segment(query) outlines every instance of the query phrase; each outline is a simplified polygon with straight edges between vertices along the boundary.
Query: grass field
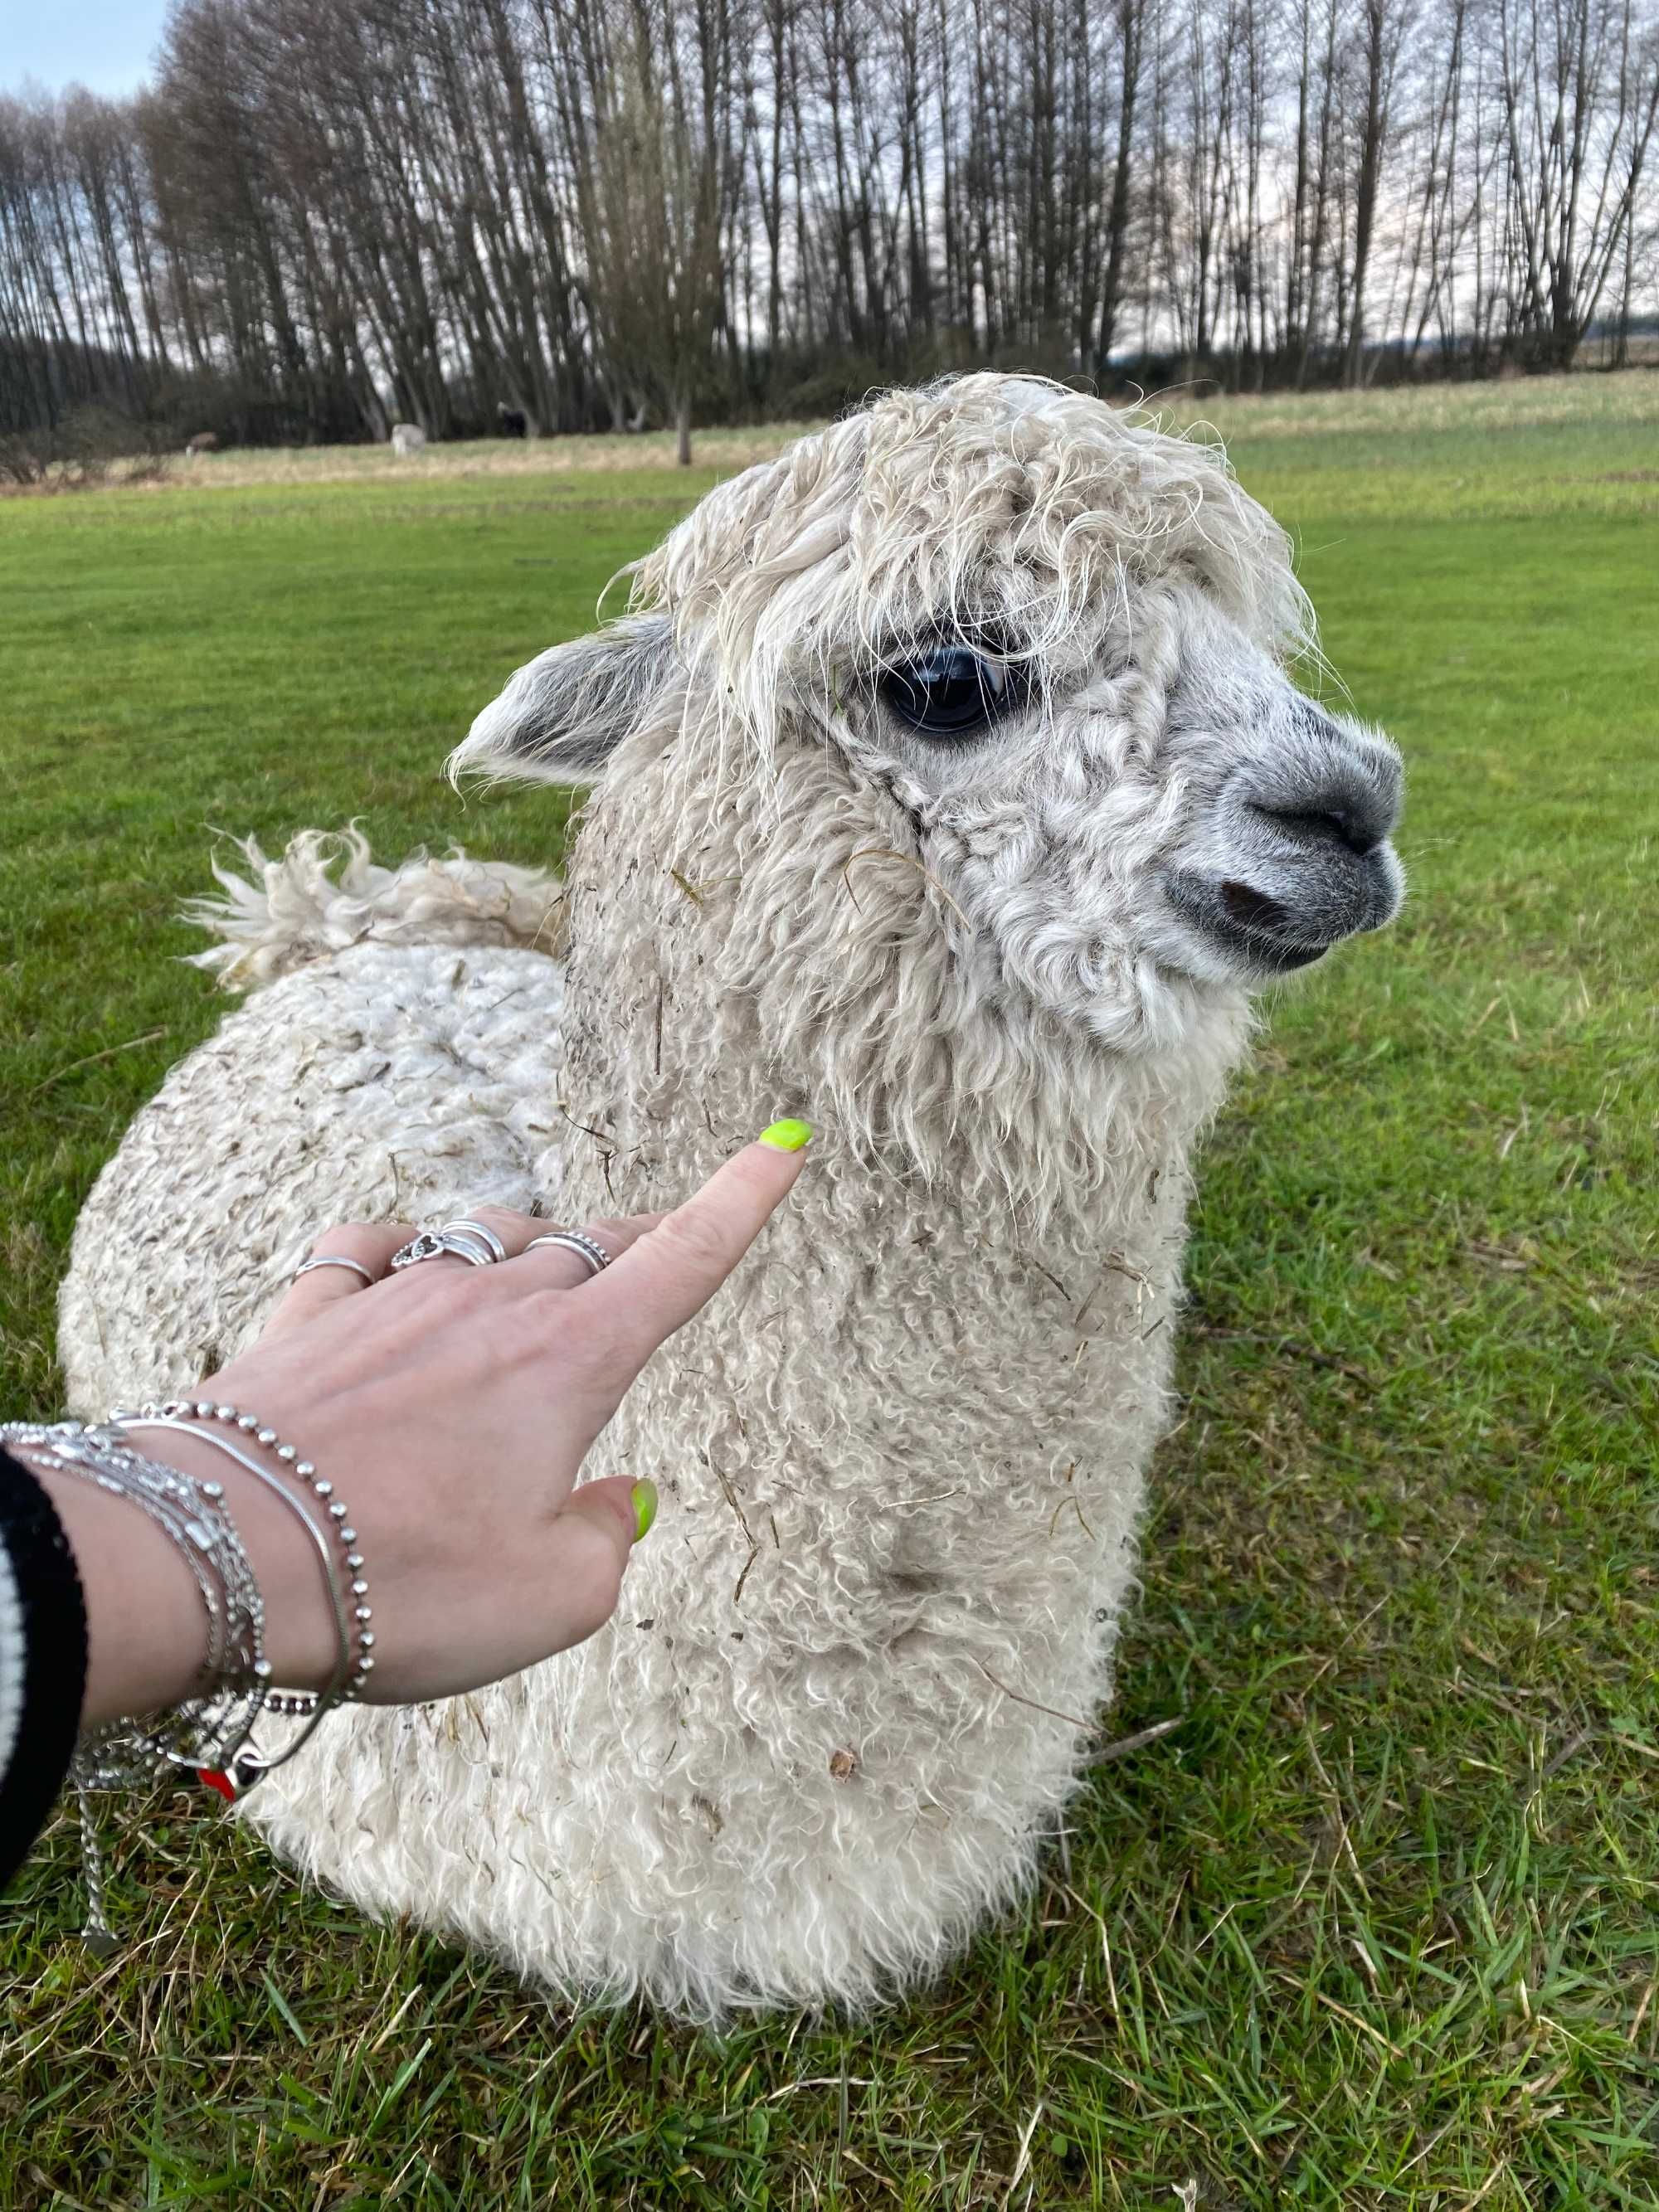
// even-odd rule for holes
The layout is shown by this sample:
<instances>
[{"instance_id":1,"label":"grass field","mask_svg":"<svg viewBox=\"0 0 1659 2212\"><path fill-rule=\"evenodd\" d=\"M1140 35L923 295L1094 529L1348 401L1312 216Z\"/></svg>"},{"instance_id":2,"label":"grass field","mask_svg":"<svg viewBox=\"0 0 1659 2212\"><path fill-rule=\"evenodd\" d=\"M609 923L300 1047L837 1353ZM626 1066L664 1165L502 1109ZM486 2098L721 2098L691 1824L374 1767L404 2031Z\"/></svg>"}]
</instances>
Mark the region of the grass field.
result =
<instances>
[{"instance_id":1,"label":"grass field","mask_svg":"<svg viewBox=\"0 0 1659 2212\"><path fill-rule=\"evenodd\" d=\"M932 1993L862 2027L773 2019L719 2042L648 2018L551 2012L477 1959L305 1896L199 1800L180 1798L119 1844L112 1886L128 1954L99 1966L80 1949L74 1837L60 1820L1 1911L0 2206L602 2207L1651 2208L1659 2198L1659 1498L1653 1466L1659 1398L1659 374L1212 412L1248 481L1297 532L1330 653L1360 710L1395 731L1411 763L1406 917L1291 993L1206 1155L1196 1218L1180 1425L1162 1454L1115 1726L1186 1719L1143 1754L1101 1769L1037 1893ZM459 802L436 775L445 750L507 669L589 620L599 588L704 486L634 440L571 470L559 454L447 452L406 473L368 455L341 482L328 455L208 466L188 483L0 504L6 836L0 843L0 1407L52 1407L52 1298L76 1206L131 1112L218 1016L173 913L204 882L212 830L285 832L358 814L383 852L420 840L544 860L560 825L544 794Z\"/></svg>"}]
</instances>

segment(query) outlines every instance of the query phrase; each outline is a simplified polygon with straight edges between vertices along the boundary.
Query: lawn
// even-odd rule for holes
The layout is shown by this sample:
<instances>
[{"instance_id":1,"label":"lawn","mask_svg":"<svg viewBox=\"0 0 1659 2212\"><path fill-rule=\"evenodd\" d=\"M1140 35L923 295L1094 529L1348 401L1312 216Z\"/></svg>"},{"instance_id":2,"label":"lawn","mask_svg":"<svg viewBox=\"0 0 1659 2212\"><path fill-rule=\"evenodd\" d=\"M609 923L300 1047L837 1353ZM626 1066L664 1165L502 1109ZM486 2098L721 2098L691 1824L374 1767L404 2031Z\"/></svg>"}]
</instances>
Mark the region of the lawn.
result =
<instances>
[{"instance_id":1,"label":"lawn","mask_svg":"<svg viewBox=\"0 0 1659 2212\"><path fill-rule=\"evenodd\" d=\"M1 1911L0 2205L18 2206L753 2207L1650 2208L1659 2197L1659 374L1461 392L1212 408L1245 479L1296 532L1331 657L1359 711L1396 732L1411 766L1406 916L1288 994L1202 1164L1176 1430L1161 1454L1114 1726L1183 1723L1138 1755L1100 1769L1030 1902L922 1998L861 2027L769 2019L720 2040L629 2014L551 2011L482 1960L304 1894L198 1797L164 1806L118 1844L112 1887L126 1955L99 1966L79 1946L76 1841L60 1820ZM132 1111L218 1016L174 909L204 884L212 835L362 819L383 854L420 841L542 860L561 829L546 793L458 800L437 775L445 751L509 668L590 621L599 587L713 479L670 472L648 440L580 454L447 451L404 474L380 456L206 466L186 483L0 504L6 833L0 843L0 1407L52 1407L52 1296L77 1205Z\"/></svg>"}]
</instances>

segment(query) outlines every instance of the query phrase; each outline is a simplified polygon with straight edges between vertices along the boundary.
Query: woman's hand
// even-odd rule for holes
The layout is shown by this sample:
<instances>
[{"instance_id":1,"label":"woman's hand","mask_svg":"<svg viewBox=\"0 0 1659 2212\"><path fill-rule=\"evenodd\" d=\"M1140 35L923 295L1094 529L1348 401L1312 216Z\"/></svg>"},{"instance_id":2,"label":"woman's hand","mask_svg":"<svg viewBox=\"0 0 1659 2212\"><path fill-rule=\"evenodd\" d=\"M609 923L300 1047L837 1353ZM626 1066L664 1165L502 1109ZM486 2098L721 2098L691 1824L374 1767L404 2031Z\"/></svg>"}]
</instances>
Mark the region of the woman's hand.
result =
<instances>
[{"instance_id":1,"label":"woman's hand","mask_svg":"<svg viewBox=\"0 0 1659 2212\"><path fill-rule=\"evenodd\" d=\"M348 1503L372 1602L375 1666L365 1694L386 1703L453 1694L523 1668L590 1635L612 1613L631 1547L649 1528L657 1500L647 1470L575 1486L581 1460L651 1355L723 1283L798 1176L808 1129L786 1121L731 1158L696 1194L671 1213L581 1224L614 1257L598 1275L568 1247L524 1248L556 1224L489 1207L473 1209L506 1247L506 1261L480 1268L447 1255L389 1274L391 1255L416 1232L405 1225L337 1227L318 1238L313 1251L355 1261L377 1279L370 1287L345 1267L321 1267L296 1279L258 1342L204 1387L290 1441ZM134 1510L64 1477L52 1485L87 1586L91 1644L87 1723L190 1695L204 1638L199 1602L183 1563ZM338 1644L316 1552L289 1509L202 1437L132 1425L130 1441L147 1456L222 1483L264 1593L274 1680L289 1687L321 1686L331 1678ZM224 1436L276 1473L286 1472L243 1431Z\"/></svg>"}]
</instances>

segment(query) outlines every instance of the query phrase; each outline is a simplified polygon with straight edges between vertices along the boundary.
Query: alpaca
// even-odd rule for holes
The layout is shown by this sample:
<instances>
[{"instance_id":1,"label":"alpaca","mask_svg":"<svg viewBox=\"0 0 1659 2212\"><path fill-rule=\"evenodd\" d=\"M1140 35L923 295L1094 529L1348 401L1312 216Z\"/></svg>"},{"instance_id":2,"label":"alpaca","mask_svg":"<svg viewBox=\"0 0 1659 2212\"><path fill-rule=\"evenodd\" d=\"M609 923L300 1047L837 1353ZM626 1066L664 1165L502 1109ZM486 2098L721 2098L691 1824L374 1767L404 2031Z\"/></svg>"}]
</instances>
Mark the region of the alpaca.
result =
<instances>
[{"instance_id":1,"label":"alpaca","mask_svg":"<svg viewBox=\"0 0 1659 2212\"><path fill-rule=\"evenodd\" d=\"M427 434L418 426L400 422L392 426L390 441L394 454L400 459L410 458L420 453L428 443Z\"/></svg>"},{"instance_id":2,"label":"alpaca","mask_svg":"<svg viewBox=\"0 0 1659 2212\"><path fill-rule=\"evenodd\" d=\"M714 489L637 569L629 614L521 669L459 748L458 769L594 787L561 883L453 858L378 870L354 840L337 884L315 836L227 885L206 966L252 994L140 1115L82 1213L62 1308L64 1360L82 1411L182 1389L248 1342L310 1243L336 1218L440 1218L488 1198L568 1222L671 1203L776 1114L803 1114L820 1132L807 1175L724 1292L653 1361L592 1453L590 1472L653 1475L665 1504L610 1626L585 1646L482 1692L419 1710L349 1709L244 1806L278 1852L376 1915L405 1915L482 1946L547 1990L652 2000L700 2021L769 2004L868 2006L932 1972L1019 1890L1085 1769L1133 1580L1145 1468L1165 1417L1192 1148L1246 1046L1253 993L1397 910L1399 759L1388 738L1316 706L1285 672L1312 634L1283 534L1212 452L1034 379L978 375L887 396Z\"/></svg>"}]
</instances>

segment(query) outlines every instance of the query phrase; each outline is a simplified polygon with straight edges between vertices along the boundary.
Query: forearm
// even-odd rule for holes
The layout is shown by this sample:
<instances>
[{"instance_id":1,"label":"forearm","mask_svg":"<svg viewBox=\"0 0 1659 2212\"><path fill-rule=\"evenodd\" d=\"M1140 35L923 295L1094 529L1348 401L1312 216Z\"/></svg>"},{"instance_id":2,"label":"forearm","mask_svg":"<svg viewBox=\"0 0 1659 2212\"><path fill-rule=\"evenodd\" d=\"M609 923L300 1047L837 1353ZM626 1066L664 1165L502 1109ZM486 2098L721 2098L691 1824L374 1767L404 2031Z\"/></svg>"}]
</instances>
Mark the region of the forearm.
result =
<instances>
[{"instance_id":1,"label":"forearm","mask_svg":"<svg viewBox=\"0 0 1659 2212\"><path fill-rule=\"evenodd\" d=\"M98 1491L70 1474L51 1472L33 1460L32 1468L54 1505L69 1541L80 1577L87 1619L88 1659L82 1726L91 1727L121 1717L145 1713L182 1699L201 1686L197 1678L206 1646L202 1610L196 1584L169 1540L131 1503Z\"/></svg>"}]
</instances>

